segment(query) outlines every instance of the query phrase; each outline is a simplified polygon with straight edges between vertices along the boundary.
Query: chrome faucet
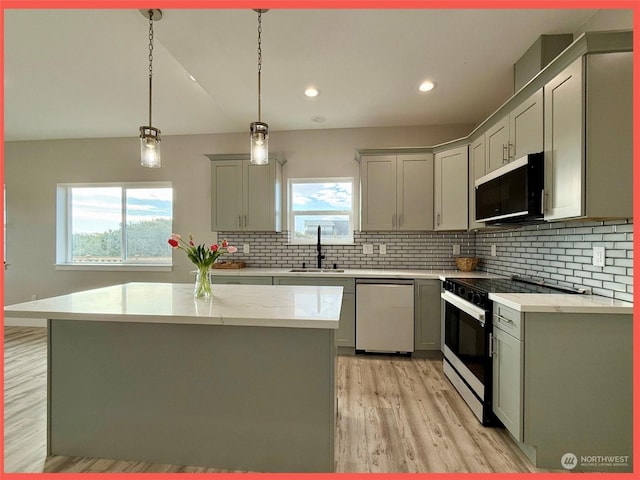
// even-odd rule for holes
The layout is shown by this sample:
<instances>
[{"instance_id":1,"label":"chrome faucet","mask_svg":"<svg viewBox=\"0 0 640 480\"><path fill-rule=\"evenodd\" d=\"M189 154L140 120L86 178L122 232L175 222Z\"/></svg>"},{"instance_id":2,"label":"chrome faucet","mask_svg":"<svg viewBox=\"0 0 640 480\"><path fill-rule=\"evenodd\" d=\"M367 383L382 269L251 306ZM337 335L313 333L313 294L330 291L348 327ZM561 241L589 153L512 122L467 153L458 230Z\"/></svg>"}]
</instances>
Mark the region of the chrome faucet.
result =
<instances>
[{"instance_id":1,"label":"chrome faucet","mask_svg":"<svg viewBox=\"0 0 640 480\"><path fill-rule=\"evenodd\" d=\"M322 226L318 225L317 236L317 268L321 269L322 267L322 261L325 257L325 255L322 255L321 238L321 227Z\"/></svg>"}]
</instances>

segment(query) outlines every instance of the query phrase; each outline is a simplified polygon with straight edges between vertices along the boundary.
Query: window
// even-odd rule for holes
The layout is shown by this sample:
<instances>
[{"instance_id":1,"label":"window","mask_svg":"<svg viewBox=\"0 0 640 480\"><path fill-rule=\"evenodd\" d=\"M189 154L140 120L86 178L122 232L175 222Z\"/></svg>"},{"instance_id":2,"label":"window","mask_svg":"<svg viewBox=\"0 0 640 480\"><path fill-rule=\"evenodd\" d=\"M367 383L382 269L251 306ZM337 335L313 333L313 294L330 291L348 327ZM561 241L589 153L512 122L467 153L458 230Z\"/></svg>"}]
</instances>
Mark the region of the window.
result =
<instances>
[{"instance_id":1,"label":"window","mask_svg":"<svg viewBox=\"0 0 640 480\"><path fill-rule=\"evenodd\" d=\"M353 243L353 178L333 178L331 179L289 179L289 219L290 241L294 244L314 244L317 240L317 231L320 226L323 244L340 244Z\"/></svg>"},{"instance_id":2,"label":"window","mask_svg":"<svg viewBox=\"0 0 640 480\"><path fill-rule=\"evenodd\" d=\"M171 248L167 242L172 230L173 190L169 182L138 184L59 184L57 188L57 263L69 265L136 265L171 264Z\"/></svg>"}]
</instances>

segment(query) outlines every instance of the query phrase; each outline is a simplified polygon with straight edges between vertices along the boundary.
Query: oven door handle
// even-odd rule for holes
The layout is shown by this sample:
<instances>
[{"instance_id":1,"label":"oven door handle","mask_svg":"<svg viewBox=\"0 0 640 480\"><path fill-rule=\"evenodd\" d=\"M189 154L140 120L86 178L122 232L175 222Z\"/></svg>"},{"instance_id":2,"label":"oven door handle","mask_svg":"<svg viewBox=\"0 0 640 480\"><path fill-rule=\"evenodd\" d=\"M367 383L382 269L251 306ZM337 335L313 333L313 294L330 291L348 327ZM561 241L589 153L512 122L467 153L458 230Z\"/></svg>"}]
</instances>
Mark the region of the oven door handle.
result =
<instances>
[{"instance_id":1,"label":"oven door handle","mask_svg":"<svg viewBox=\"0 0 640 480\"><path fill-rule=\"evenodd\" d=\"M474 318L484 325L485 321L485 317L486 311L455 295L448 291L445 291L440 294L442 299L458 308Z\"/></svg>"}]
</instances>

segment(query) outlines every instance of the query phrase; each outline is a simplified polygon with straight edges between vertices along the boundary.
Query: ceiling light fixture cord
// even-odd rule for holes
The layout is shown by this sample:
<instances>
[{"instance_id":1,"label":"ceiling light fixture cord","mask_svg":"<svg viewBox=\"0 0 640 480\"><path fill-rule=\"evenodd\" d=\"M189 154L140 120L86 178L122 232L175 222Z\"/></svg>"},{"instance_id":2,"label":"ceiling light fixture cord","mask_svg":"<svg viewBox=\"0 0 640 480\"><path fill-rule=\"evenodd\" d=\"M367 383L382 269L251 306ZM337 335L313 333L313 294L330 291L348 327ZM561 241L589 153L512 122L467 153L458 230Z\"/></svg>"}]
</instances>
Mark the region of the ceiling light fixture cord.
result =
<instances>
[{"instance_id":1,"label":"ceiling light fixture cord","mask_svg":"<svg viewBox=\"0 0 640 480\"><path fill-rule=\"evenodd\" d=\"M262 59L261 36L262 30L261 21L262 11L258 11L258 46L257 50L258 58L258 66L257 70L258 80L258 121L261 122L261 75Z\"/></svg>"},{"instance_id":2,"label":"ceiling light fixture cord","mask_svg":"<svg viewBox=\"0 0 640 480\"><path fill-rule=\"evenodd\" d=\"M153 42L154 38L153 25L153 10L149 10L149 74L149 122L148 124L151 128L152 124L152 88L153 66L152 67L153 60Z\"/></svg>"}]
</instances>

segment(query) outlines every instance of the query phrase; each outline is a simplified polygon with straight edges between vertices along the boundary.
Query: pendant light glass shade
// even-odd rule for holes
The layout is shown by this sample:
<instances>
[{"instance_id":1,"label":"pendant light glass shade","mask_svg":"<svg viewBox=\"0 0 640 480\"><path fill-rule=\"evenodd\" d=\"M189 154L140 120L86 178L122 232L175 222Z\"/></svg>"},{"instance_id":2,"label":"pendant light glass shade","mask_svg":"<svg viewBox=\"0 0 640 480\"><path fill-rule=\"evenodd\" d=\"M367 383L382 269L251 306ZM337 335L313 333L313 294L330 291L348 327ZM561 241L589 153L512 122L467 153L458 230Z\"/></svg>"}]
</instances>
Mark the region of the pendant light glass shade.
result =
<instances>
[{"instance_id":1,"label":"pendant light glass shade","mask_svg":"<svg viewBox=\"0 0 640 480\"><path fill-rule=\"evenodd\" d=\"M250 141L251 139L250 150L251 153L250 162L258 165L263 165L268 163L268 140L269 136L267 124L262 122L252 122L250 125Z\"/></svg>"},{"instance_id":2,"label":"pendant light glass shade","mask_svg":"<svg viewBox=\"0 0 640 480\"><path fill-rule=\"evenodd\" d=\"M142 166L150 168L160 168L161 166L160 134L160 130L152 127L140 126L141 164Z\"/></svg>"}]
</instances>

